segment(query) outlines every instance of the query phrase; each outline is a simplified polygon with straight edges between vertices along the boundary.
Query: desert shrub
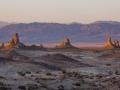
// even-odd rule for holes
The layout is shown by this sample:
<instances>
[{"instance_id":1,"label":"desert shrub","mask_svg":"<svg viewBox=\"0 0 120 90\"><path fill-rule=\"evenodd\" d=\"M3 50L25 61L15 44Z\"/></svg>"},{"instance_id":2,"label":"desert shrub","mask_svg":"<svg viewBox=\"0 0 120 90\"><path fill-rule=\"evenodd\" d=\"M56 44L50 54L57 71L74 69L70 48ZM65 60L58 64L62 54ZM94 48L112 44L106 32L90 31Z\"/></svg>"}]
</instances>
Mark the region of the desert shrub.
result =
<instances>
[{"instance_id":1,"label":"desert shrub","mask_svg":"<svg viewBox=\"0 0 120 90\"><path fill-rule=\"evenodd\" d=\"M63 69L60 71L64 74L66 74L66 70L64 69Z\"/></svg>"},{"instance_id":2,"label":"desert shrub","mask_svg":"<svg viewBox=\"0 0 120 90\"><path fill-rule=\"evenodd\" d=\"M75 72L73 73L74 77L80 76L79 75L79 73Z\"/></svg>"},{"instance_id":3,"label":"desert shrub","mask_svg":"<svg viewBox=\"0 0 120 90\"><path fill-rule=\"evenodd\" d=\"M88 77L91 79L93 79L93 76Z\"/></svg>"},{"instance_id":4,"label":"desert shrub","mask_svg":"<svg viewBox=\"0 0 120 90\"><path fill-rule=\"evenodd\" d=\"M7 88L3 86L1 88L0 86L0 90L7 90Z\"/></svg>"},{"instance_id":5,"label":"desert shrub","mask_svg":"<svg viewBox=\"0 0 120 90\"><path fill-rule=\"evenodd\" d=\"M55 68L57 69L55 70L62 71L62 68Z\"/></svg>"},{"instance_id":6,"label":"desert shrub","mask_svg":"<svg viewBox=\"0 0 120 90\"><path fill-rule=\"evenodd\" d=\"M3 85L3 82L0 82L0 85Z\"/></svg>"},{"instance_id":7,"label":"desert shrub","mask_svg":"<svg viewBox=\"0 0 120 90\"><path fill-rule=\"evenodd\" d=\"M102 78L102 74L97 74L96 77L101 78Z\"/></svg>"},{"instance_id":8,"label":"desert shrub","mask_svg":"<svg viewBox=\"0 0 120 90\"><path fill-rule=\"evenodd\" d=\"M28 84L28 90L34 90L39 88L37 84Z\"/></svg>"},{"instance_id":9,"label":"desert shrub","mask_svg":"<svg viewBox=\"0 0 120 90\"><path fill-rule=\"evenodd\" d=\"M0 75L0 79L5 79L5 77L1 76Z\"/></svg>"},{"instance_id":10,"label":"desert shrub","mask_svg":"<svg viewBox=\"0 0 120 90\"><path fill-rule=\"evenodd\" d=\"M26 88L27 87L20 85L22 86L17 87L20 89L25 90Z\"/></svg>"},{"instance_id":11,"label":"desert shrub","mask_svg":"<svg viewBox=\"0 0 120 90\"><path fill-rule=\"evenodd\" d=\"M48 76L53 75L49 72L47 72L46 75L50 75Z\"/></svg>"},{"instance_id":12,"label":"desert shrub","mask_svg":"<svg viewBox=\"0 0 120 90\"><path fill-rule=\"evenodd\" d=\"M65 90L63 85L59 85L61 86L58 86L58 90Z\"/></svg>"},{"instance_id":13,"label":"desert shrub","mask_svg":"<svg viewBox=\"0 0 120 90\"><path fill-rule=\"evenodd\" d=\"M113 80L117 78L115 77L112 78Z\"/></svg>"},{"instance_id":14,"label":"desert shrub","mask_svg":"<svg viewBox=\"0 0 120 90\"><path fill-rule=\"evenodd\" d=\"M106 64L106 66L111 66L111 64Z\"/></svg>"},{"instance_id":15,"label":"desert shrub","mask_svg":"<svg viewBox=\"0 0 120 90\"><path fill-rule=\"evenodd\" d=\"M81 86L80 83L76 82L78 83L73 84L76 86Z\"/></svg>"},{"instance_id":16,"label":"desert shrub","mask_svg":"<svg viewBox=\"0 0 120 90\"><path fill-rule=\"evenodd\" d=\"M113 72L111 71L108 72L109 75L113 75Z\"/></svg>"},{"instance_id":17,"label":"desert shrub","mask_svg":"<svg viewBox=\"0 0 120 90\"><path fill-rule=\"evenodd\" d=\"M31 72L30 71L26 71L26 74L31 74Z\"/></svg>"},{"instance_id":18,"label":"desert shrub","mask_svg":"<svg viewBox=\"0 0 120 90\"><path fill-rule=\"evenodd\" d=\"M36 80L49 80L46 78L41 78L37 77L37 78L34 79Z\"/></svg>"},{"instance_id":19,"label":"desert shrub","mask_svg":"<svg viewBox=\"0 0 120 90\"><path fill-rule=\"evenodd\" d=\"M119 75L119 73L117 69L115 72L116 75Z\"/></svg>"},{"instance_id":20,"label":"desert shrub","mask_svg":"<svg viewBox=\"0 0 120 90\"><path fill-rule=\"evenodd\" d=\"M36 71L36 75L37 74L40 72Z\"/></svg>"},{"instance_id":21,"label":"desert shrub","mask_svg":"<svg viewBox=\"0 0 120 90\"><path fill-rule=\"evenodd\" d=\"M22 72L18 72L19 75L24 76L25 76L25 73L21 71Z\"/></svg>"}]
</instances>

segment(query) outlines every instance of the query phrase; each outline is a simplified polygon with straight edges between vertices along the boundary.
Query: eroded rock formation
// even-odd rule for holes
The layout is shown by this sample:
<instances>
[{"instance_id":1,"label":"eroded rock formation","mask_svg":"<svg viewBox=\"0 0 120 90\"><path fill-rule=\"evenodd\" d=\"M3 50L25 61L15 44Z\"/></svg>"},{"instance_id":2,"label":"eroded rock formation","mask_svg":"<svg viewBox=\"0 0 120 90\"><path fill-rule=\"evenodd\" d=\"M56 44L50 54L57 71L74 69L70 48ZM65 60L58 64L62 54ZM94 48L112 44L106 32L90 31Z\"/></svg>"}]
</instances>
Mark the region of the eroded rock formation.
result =
<instances>
[{"instance_id":1,"label":"eroded rock formation","mask_svg":"<svg viewBox=\"0 0 120 90\"><path fill-rule=\"evenodd\" d=\"M14 38L9 41L8 40L7 47L19 47L26 46L24 44L19 42L19 37L17 33L15 33L14 36Z\"/></svg>"},{"instance_id":2,"label":"eroded rock formation","mask_svg":"<svg viewBox=\"0 0 120 90\"><path fill-rule=\"evenodd\" d=\"M55 47L74 47L70 44L70 40L67 38L63 41L65 42L60 42L60 45L58 46Z\"/></svg>"},{"instance_id":3,"label":"eroded rock formation","mask_svg":"<svg viewBox=\"0 0 120 90\"><path fill-rule=\"evenodd\" d=\"M119 46L119 41L117 40L118 41L113 41L112 43L111 37L108 37L107 43L106 43L105 47L117 48L116 47L118 48Z\"/></svg>"},{"instance_id":4,"label":"eroded rock formation","mask_svg":"<svg viewBox=\"0 0 120 90\"><path fill-rule=\"evenodd\" d=\"M43 45L41 43L40 46L41 47L43 48Z\"/></svg>"},{"instance_id":5,"label":"eroded rock formation","mask_svg":"<svg viewBox=\"0 0 120 90\"><path fill-rule=\"evenodd\" d=\"M14 36L13 40L14 38L14 44L18 44L19 42L19 37L17 33L15 33Z\"/></svg>"},{"instance_id":6,"label":"eroded rock formation","mask_svg":"<svg viewBox=\"0 0 120 90\"><path fill-rule=\"evenodd\" d=\"M0 46L0 48L3 48L4 47L4 43L3 42Z\"/></svg>"}]
</instances>

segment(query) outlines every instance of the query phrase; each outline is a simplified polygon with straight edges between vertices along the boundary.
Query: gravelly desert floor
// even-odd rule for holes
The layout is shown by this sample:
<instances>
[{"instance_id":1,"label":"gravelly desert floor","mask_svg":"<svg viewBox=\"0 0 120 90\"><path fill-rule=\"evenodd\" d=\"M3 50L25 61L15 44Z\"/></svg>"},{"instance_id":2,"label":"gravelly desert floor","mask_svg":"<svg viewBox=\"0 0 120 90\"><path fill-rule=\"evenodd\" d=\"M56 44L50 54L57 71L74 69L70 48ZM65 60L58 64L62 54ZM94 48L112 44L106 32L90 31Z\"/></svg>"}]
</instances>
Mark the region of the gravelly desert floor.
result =
<instances>
[{"instance_id":1,"label":"gravelly desert floor","mask_svg":"<svg viewBox=\"0 0 120 90\"><path fill-rule=\"evenodd\" d=\"M22 50L18 49L14 50L0 50L0 90L120 90L120 65L119 67L120 61L120 49L102 50L73 49L55 49L49 48L51 49L43 50Z\"/></svg>"}]
</instances>

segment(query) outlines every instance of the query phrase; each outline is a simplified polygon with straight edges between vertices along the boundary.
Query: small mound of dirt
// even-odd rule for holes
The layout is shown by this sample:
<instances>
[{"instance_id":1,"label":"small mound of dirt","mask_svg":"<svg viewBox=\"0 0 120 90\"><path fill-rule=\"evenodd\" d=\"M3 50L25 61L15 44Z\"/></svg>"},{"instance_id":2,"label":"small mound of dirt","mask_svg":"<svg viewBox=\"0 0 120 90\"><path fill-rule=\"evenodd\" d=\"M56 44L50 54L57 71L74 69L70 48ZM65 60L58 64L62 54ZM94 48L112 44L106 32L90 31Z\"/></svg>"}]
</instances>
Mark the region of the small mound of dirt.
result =
<instances>
[{"instance_id":1,"label":"small mound of dirt","mask_svg":"<svg viewBox=\"0 0 120 90\"><path fill-rule=\"evenodd\" d=\"M28 59L28 57L21 55L14 50L10 51L4 54L3 57L3 58L7 59L16 60L24 59Z\"/></svg>"}]
</instances>

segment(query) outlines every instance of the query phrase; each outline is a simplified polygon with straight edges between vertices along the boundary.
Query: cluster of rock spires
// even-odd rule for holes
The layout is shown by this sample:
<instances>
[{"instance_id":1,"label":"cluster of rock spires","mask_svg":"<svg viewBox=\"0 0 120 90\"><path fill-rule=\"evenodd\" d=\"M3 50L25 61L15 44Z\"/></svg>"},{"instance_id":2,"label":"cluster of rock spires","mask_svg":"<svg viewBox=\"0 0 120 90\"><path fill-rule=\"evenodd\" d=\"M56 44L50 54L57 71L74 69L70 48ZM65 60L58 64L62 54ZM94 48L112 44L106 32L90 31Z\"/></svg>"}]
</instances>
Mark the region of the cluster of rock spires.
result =
<instances>
[{"instance_id":1,"label":"cluster of rock spires","mask_svg":"<svg viewBox=\"0 0 120 90\"><path fill-rule=\"evenodd\" d=\"M9 41L8 42L6 46L7 47L17 47L17 48L25 46L23 43L19 42L19 37L17 33L15 33L13 39L12 39Z\"/></svg>"},{"instance_id":2,"label":"cluster of rock spires","mask_svg":"<svg viewBox=\"0 0 120 90\"><path fill-rule=\"evenodd\" d=\"M111 36L110 38L109 36L106 44L105 47L112 48L119 48L120 46L119 45L119 41L118 40L114 41L111 40Z\"/></svg>"},{"instance_id":3,"label":"cluster of rock spires","mask_svg":"<svg viewBox=\"0 0 120 90\"><path fill-rule=\"evenodd\" d=\"M7 48L11 47L25 49L27 49L34 48L32 49L37 48L44 48L42 44L39 45L41 46L30 45L32 46L27 46L20 42L19 39L18 33L15 33L13 39L12 39L8 41L6 47L3 42L0 47L1 48Z\"/></svg>"},{"instance_id":4,"label":"cluster of rock spires","mask_svg":"<svg viewBox=\"0 0 120 90\"><path fill-rule=\"evenodd\" d=\"M42 44L39 45L41 46L30 45L32 46L27 46L22 43L19 41L19 37L17 33L15 33L13 39L12 39L9 41L8 42L6 46L5 46L3 42L0 47L1 48L8 47L12 47L26 49L33 49L44 48ZM118 40L114 41L111 40L111 37L108 37L108 39L106 45L103 47L108 48L119 48L120 46L119 45L119 41ZM70 40L67 38L65 38L64 42L60 42L60 45L58 46L54 46L57 48L68 48L71 47L69 48L74 47L70 44Z\"/></svg>"},{"instance_id":5,"label":"cluster of rock spires","mask_svg":"<svg viewBox=\"0 0 120 90\"><path fill-rule=\"evenodd\" d=\"M70 41L67 37L64 41L65 42L60 42L60 45L59 46L55 46L59 48L64 47L73 47L70 43Z\"/></svg>"}]
</instances>

